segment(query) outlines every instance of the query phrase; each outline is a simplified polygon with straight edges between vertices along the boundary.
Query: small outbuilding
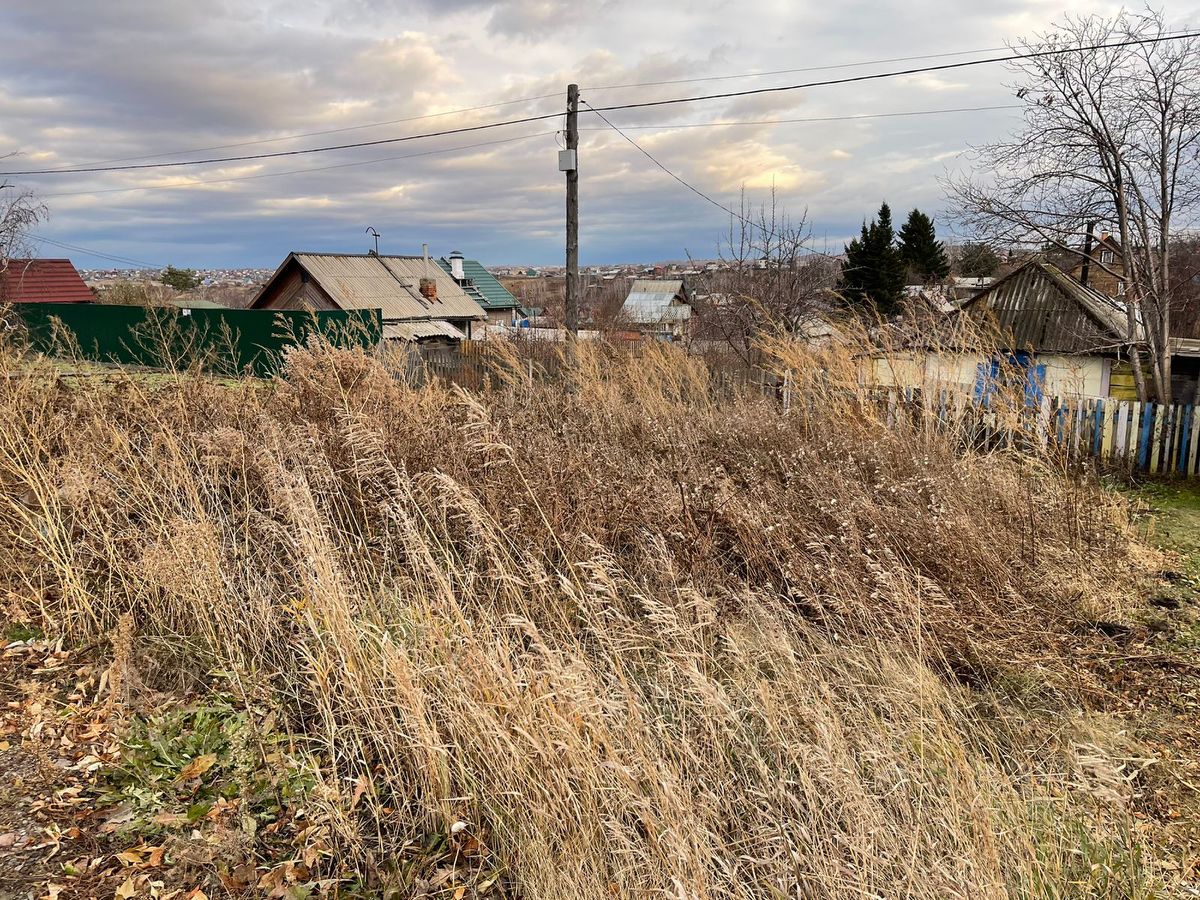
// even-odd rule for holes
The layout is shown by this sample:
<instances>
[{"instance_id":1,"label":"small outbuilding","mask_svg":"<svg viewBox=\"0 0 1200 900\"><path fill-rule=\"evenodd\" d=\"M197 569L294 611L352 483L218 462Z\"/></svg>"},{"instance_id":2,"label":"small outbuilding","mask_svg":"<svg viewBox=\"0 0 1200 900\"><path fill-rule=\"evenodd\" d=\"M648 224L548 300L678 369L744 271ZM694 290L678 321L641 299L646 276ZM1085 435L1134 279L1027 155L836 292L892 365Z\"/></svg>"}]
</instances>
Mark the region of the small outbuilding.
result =
<instances>
[{"instance_id":1,"label":"small outbuilding","mask_svg":"<svg viewBox=\"0 0 1200 900\"><path fill-rule=\"evenodd\" d=\"M679 339L687 334L692 312L691 300L685 282L681 279L658 280L654 279L637 279L633 284L620 310L619 320L644 336L670 341Z\"/></svg>"}]
</instances>

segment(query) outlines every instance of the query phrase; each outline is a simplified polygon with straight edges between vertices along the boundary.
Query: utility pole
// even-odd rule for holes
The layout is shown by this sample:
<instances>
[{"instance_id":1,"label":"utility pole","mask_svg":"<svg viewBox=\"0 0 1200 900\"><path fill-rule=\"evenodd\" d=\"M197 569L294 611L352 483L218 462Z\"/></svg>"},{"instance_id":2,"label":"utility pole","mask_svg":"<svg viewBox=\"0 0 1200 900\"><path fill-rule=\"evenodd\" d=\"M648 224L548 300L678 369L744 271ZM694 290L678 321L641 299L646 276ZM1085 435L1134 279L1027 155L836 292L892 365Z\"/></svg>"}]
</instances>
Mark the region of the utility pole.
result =
<instances>
[{"instance_id":1,"label":"utility pole","mask_svg":"<svg viewBox=\"0 0 1200 900\"><path fill-rule=\"evenodd\" d=\"M569 84L567 94L566 151L560 155L560 168L566 172L566 299L565 322L567 331L574 336L578 334L580 300L578 225L579 212L578 203L578 149L579 137L577 117L578 113L579 88L577 84Z\"/></svg>"}]
</instances>

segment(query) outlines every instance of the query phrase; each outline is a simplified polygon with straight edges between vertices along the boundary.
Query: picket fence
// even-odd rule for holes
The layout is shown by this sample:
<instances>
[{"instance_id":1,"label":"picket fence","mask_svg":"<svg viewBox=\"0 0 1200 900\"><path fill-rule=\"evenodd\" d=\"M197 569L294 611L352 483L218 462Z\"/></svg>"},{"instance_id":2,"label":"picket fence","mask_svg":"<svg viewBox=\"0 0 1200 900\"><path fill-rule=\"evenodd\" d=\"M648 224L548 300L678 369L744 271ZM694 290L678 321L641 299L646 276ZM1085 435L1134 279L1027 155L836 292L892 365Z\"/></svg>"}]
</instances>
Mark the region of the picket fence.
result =
<instances>
[{"instance_id":1,"label":"picket fence","mask_svg":"<svg viewBox=\"0 0 1200 900\"><path fill-rule=\"evenodd\" d=\"M958 427L965 432L992 442L1003 441L1025 449L1057 453L1076 461L1093 460L1104 467L1163 476L1194 477L1200 474L1200 409L1190 404L1168 404L1097 398L1067 398L1043 396L1034 401L1007 407L955 392L923 393L919 388L886 392L889 422L903 414Z\"/></svg>"},{"instance_id":2,"label":"picket fence","mask_svg":"<svg viewBox=\"0 0 1200 900\"><path fill-rule=\"evenodd\" d=\"M1167 404L1096 398L1067 398L1018 392L1016 397L999 394L981 397L969 391L880 388L861 394L894 424L900 417L958 431L973 442L993 446L1003 445L1029 452L1055 454L1076 462L1093 461L1101 467L1162 476L1189 477L1200 475L1200 408L1189 404ZM475 391L484 387L490 376L484 348L469 343L459 351L409 355L396 374L417 383L437 378ZM748 390L778 399L784 412L798 412L810 401L801 390L793 390L791 377L775 375L756 366L709 364L713 395L733 398ZM558 378L559 358L554 346L532 344L521 351L529 367L529 380Z\"/></svg>"},{"instance_id":3,"label":"picket fence","mask_svg":"<svg viewBox=\"0 0 1200 900\"><path fill-rule=\"evenodd\" d=\"M1200 420L1193 405L1149 403L1101 399L1052 404L1049 421L1053 422L1055 438L1059 446L1068 447L1073 455L1092 457L1106 463L1145 473L1191 477L1197 475Z\"/></svg>"}]
</instances>

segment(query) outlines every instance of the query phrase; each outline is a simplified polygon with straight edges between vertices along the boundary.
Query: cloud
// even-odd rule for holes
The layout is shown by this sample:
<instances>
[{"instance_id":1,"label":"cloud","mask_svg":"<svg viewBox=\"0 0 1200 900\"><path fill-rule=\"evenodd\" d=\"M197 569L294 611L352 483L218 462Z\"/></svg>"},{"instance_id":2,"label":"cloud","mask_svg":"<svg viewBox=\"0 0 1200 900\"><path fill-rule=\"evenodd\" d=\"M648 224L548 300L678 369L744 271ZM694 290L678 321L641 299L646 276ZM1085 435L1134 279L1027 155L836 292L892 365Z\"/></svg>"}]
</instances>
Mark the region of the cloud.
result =
<instances>
[{"instance_id":1,"label":"cloud","mask_svg":"<svg viewBox=\"0 0 1200 900\"><path fill-rule=\"evenodd\" d=\"M367 223L384 233L381 248L416 253L424 240L440 252L456 246L487 262L553 262L562 259L563 182L553 133L485 147L472 145L561 129L565 85L577 81L588 103L602 107L833 78L889 68L863 65L738 80L693 81L738 72L840 66L869 60L986 46L1046 23L1042 0L1012 0L1001 10L925 0L897 4L695 0L684 14L668 0L612 0L582 5L550 0L224 0L195 4L141 0L41 0L0 5L6 52L0 58L0 154L21 151L5 168L53 167L116 159L120 164L293 150L474 126L503 119L556 114L545 121L436 139L213 166L20 179L44 194L53 218L41 230L53 238L119 255L193 265L275 264L291 248L363 250ZM981 67L948 74L614 111L606 115L676 174L723 204L736 204L743 185L754 203L773 189L795 213L807 208L816 234L849 235L884 196L939 214L942 200L936 177L968 143L1004 133L1009 119L990 113L741 127L670 128L683 123L844 115L1007 102L1002 72ZM581 242L584 262L668 258L714 249L729 217L680 185L584 107L581 117Z\"/></svg>"}]
</instances>

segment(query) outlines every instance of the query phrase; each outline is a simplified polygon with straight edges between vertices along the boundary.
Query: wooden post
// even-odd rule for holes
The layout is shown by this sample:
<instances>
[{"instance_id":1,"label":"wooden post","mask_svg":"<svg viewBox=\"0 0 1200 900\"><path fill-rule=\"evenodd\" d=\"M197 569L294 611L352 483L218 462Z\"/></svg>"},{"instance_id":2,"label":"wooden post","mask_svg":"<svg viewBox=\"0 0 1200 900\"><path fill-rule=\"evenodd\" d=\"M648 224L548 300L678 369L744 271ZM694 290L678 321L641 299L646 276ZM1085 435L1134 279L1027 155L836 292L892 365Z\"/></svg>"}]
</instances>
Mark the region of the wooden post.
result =
<instances>
[{"instance_id":1,"label":"wooden post","mask_svg":"<svg viewBox=\"0 0 1200 900\"><path fill-rule=\"evenodd\" d=\"M574 336L578 334L580 301L578 231L579 210L578 205L578 149L579 137L577 117L578 113L579 88L577 84L569 84L567 92L566 142L567 151L574 151L575 159L566 172L566 298L565 323L567 331Z\"/></svg>"}]
</instances>

